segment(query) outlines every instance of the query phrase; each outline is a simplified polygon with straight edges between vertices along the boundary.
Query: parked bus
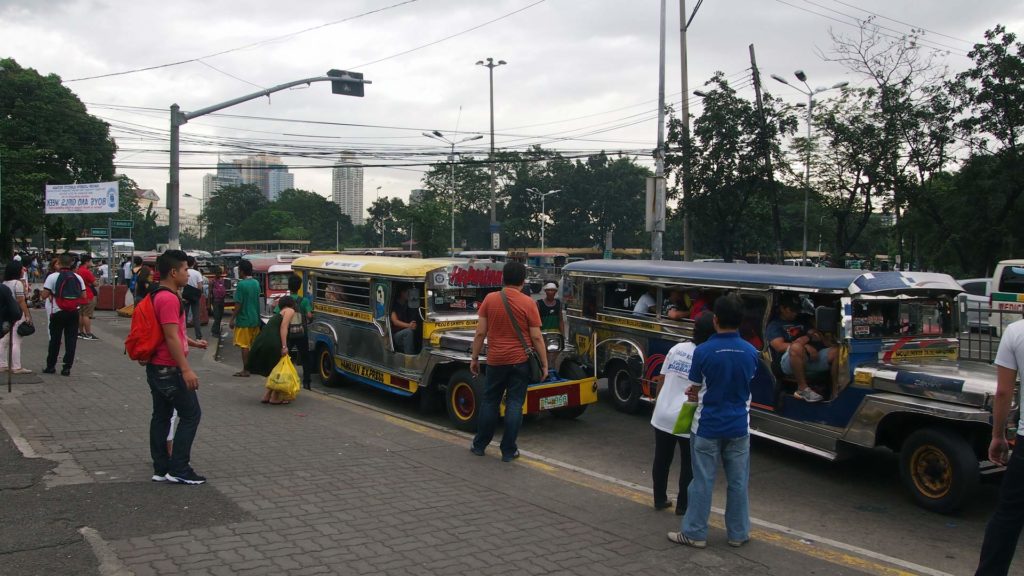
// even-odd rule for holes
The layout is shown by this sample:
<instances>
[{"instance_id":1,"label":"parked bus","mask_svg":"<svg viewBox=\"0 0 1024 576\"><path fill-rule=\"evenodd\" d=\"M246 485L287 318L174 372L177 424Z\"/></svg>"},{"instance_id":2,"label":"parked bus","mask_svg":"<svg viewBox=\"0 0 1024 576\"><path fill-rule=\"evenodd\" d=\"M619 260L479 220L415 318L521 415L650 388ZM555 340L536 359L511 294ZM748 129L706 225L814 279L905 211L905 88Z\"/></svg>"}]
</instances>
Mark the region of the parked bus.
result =
<instances>
[{"instance_id":1,"label":"parked bus","mask_svg":"<svg viewBox=\"0 0 1024 576\"><path fill-rule=\"evenodd\" d=\"M709 304L728 291L740 294L746 310L739 334L761 352L762 363L751 385L750 433L832 460L853 455L857 448L887 447L899 453L901 478L919 506L946 513L959 507L977 484L981 474L1002 471L986 459L991 430L991 404L995 389L995 370L990 364L958 361L958 330L957 295L963 290L951 277L939 273L877 272L778 265L645 261L588 260L564 266L563 297L569 343L574 344L577 362L607 378L611 399L618 409L629 412L655 400L659 391L655 378L670 347L693 336L693 320L669 320L660 305L673 289ZM784 375L764 336L768 323L777 317L781 296L799 299L816 329L837 353L829 371L807 381L824 399L817 403L795 398L796 380ZM658 303L653 311L634 311L640 296Z\"/></svg>"},{"instance_id":2,"label":"parked bus","mask_svg":"<svg viewBox=\"0 0 1024 576\"><path fill-rule=\"evenodd\" d=\"M502 289L502 264L448 259L407 259L375 256L317 255L297 259L291 266L303 277L303 293L314 296L314 318L310 326L310 340L318 363L321 381L330 386L345 380L356 381L401 396L418 396L423 407L429 407L437 397L442 397L450 420L457 429L475 431L479 406L482 399L484 377L474 378L469 371L471 345L478 319L476 311L486 294ZM547 410L560 417L577 418L597 399L597 379L585 373L575 359L562 360L560 353L575 357L560 335L550 335L545 338L556 368L544 382L530 383L523 409L525 415ZM406 292L418 318L413 350L396 351L390 323L391 310L399 292ZM486 348L480 356L481 368L486 369Z\"/></svg>"}]
</instances>

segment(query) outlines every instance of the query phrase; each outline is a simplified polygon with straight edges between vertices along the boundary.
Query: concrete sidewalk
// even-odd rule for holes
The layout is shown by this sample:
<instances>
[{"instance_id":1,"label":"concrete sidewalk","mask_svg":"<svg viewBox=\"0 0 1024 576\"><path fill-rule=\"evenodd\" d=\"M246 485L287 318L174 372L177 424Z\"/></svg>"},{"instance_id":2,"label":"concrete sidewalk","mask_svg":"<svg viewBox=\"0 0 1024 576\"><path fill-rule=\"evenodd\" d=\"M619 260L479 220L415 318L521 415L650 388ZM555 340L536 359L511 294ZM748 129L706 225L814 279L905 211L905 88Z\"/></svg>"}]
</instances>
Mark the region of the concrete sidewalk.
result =
<instances>
[{"instance_id":1,"label":"concrete sidewalk","mask_svg":"<svg viewBox=\"0 0 1024 576\"><path fill-rule=\"evenodd\" d=\"M3 574L473 574L527 573L532 574L854 574L859 570L759 540L741 549L727 548L723 531L713 529L707 551L690 550L667 542L664 532L678 528L678 516L655 510L596 482L527 458L511 464L501 463L494 447L484 459L471 455L464 437L415 424L330 396L304 391L291 406L260 405L263 379L229 377L236 367L213 362L213 352L193 351L192 359L200 377L203 418L194 448L192 465L210 481L199 488L152 483L147 441L150 400L143 369L120 352L127 321L101 317L94 323L99 342L81 341L71 378L37 374L17 377L13 393L0 392L0 423L10 436L0 443L0 526L0 553L5 557ZM45 355L45 330L25 341L24 366L39 371Z\"/></svg>"}]
</instances>

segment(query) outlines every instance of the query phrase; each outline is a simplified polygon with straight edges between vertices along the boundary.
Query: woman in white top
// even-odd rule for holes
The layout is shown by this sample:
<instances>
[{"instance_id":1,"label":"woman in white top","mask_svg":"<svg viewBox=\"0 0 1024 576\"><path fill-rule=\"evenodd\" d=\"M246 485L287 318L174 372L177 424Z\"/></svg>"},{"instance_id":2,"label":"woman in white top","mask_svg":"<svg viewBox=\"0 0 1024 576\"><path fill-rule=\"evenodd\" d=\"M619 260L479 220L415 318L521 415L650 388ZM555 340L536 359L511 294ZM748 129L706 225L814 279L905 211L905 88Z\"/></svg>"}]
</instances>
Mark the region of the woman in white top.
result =
<instances>
[{"instance_id":1,"label":"woman in white top","mask_svg":"<svg viewBox=\"0 0 1024 576\"><path fill-rule=\"evenodd\" d=\"M692 479L692 474L689 444L689 433L674 435L672 431L682 406L686 399L686 390L692 385L688 377L694 350L714 333L713 314L707 311L695 321L693 340L675 345L667 354L661 367L661 375L656 378L660 385L651 423L655 430L655 452L652 470L654 505L657 510L668 508L672 504L667 495L668 478L676 447L680 448L681 464L675 513L680 516L685 512L687 504L687 487Z\"/></svg>"},{"instance_id":2,"label":"woman in white top","mask_svg":"<svg viewBox=\"0 0 1024 576\"><path fill-rule=\"evenodd\" d=\"M22 324L32 324L32 318L26 301L26 282L22 279L23 267L22 262L16 260L8 263L4 271L4 284L10 289L18 303L22 313L22 318L12 326L11 331L0 340L0 371L5 371L9 369L16 374L27 374L33 371L23 368L21 364L21 336L17 334L18 327ZM8 367L8 354L10 350L10 364ZM13 348L10 341L13 337Z\"/></svg>"}]
</instances>

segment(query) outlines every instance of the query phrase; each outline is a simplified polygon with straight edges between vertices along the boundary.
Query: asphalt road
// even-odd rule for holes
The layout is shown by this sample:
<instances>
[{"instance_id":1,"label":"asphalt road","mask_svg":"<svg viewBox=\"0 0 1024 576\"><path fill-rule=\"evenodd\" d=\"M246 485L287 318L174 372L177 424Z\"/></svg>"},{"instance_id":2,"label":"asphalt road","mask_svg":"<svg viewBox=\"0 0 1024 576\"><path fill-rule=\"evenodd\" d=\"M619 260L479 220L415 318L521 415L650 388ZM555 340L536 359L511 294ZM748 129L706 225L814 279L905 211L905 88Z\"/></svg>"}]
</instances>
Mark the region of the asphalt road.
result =
<instances>
[{"instance_id":1,"label":"asphalt road","mask_svg":"<svg viewBox=\"0 0 1024 576\"><path fill-rule=\"evenodd\" d=\"M986 479L961 511L952 515L938 515L915 506L899 480L896 455L886 450L865 451L852 460L832 463L755 437L753 442L750 487L751 516L814 537L831 539L859 549L924 566L946 574L973 574L985 526L996 502L998 482ZM528 419L521 432L520 447L533 453L626 482L649 487L653 442L649 408L636 415L620 413L611 407L603 380L600 391L601 400L575 421L559 420L544 414ZM336 388L323 388L314 376L314 389L363 403L414 420L447 428L448 422L442 406L429 415L418 412L417 402L352 382ZM237 365L241 362L238 350L225 345L224 363ZM127 332L127 320L109 320L111 330ZM719 480L715 506L724 506L724 490ZM674 472L668 485L675 486ZM255 385L253 395L262 393Z\"/></svg>"}]
</instances>

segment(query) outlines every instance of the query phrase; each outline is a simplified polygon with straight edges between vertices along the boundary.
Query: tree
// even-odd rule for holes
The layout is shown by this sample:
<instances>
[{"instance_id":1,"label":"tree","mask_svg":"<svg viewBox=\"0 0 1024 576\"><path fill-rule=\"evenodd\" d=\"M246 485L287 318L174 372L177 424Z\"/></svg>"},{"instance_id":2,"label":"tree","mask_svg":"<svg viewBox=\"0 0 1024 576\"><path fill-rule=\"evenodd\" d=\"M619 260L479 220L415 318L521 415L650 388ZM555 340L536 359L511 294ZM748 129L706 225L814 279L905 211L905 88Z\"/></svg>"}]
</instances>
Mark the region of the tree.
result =
<instances>
[{"instance_id":1,"label":"tree","mask_svg":"<svg viewBox=\"0 0 1024 576\"><path fill-rule=\"evenodd\" d=\"M311 249L334 249L337 240L347 240L352 234L353 228L350 216L341 212L341 207L322 196L313 192L297 189L290 189L282 192L272 204L274 209L285 211L291 214L296 226L307 232L308 236L294 236L294 230L281 238L305 238L309 240Z\"/></svg>"},{"instance_id":2,"label":"tree","mask_svg":"<svg viewBox=\"0 0 1024 576\"><path fill-rule=\"evenodd\" d=\"M208 229L225 230L224 238L239 238L239 228L249 217L267 206L268 202L258 186L251 184L243 184L235 186L226 186L221 188L209 198L200 217ZM255 223L252 227L260 231ZM242 239L264 239L247 237Z\"/></svg>"},{"instance_id":3,"label":"tree","mask_svg":"<svg viewBox=\"0 0 1024 576\"><path fill-rule=\"evenodd\" d=\"M113 159L116 148L106 123L88 114L83 103L54 75L43 76L31 68L22 68L14 59L0 59L0 153L3 200L3 219L0 223L0 254L10 255L13 238L30 235L45 225L49 231L74 234L76 226L65 216L45 216L43 212L44 188L46 184L111 181L115 179Z\"/></svg>"}]
</instances>

